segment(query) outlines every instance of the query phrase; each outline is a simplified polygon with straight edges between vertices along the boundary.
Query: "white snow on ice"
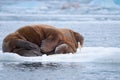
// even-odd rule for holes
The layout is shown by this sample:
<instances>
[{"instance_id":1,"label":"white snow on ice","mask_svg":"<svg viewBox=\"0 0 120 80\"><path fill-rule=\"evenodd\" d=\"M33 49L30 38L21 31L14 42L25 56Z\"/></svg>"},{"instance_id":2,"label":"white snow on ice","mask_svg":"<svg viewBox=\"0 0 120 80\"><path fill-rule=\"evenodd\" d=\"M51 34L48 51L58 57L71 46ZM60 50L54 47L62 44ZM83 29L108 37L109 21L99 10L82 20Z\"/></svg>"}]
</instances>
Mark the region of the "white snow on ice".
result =
<instances>
[{"instance_id":1,"label":"white snow on ice","mask_svg":"<svg viewBox=\"0 0 120 80\"><path fill-rule=\"evenodd\" d=\"M2 53L4 52L0 51L0 61L5 62L93 62L108 63L120 63L120 48L108 47L85 47L80 50L79 48L75 54L69 53L71 54L61 54L51 55L49 56L45 55L37 57L23 57L13 53Z\"/></svg>"}]
</instances>

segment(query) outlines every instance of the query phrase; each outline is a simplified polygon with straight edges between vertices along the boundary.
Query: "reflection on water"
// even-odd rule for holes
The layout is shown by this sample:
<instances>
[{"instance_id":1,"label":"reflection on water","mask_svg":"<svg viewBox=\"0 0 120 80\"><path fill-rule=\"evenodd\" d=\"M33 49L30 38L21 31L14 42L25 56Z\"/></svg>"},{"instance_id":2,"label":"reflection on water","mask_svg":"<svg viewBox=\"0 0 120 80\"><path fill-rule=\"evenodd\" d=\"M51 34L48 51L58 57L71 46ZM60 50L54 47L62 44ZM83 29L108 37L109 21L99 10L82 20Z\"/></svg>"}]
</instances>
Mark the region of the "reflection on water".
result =
<instances>
[{"instance_id":1,"label":"reflection on water","mask_svg":"<svg viewBox=\"0 0 120 80\"><path fill-rule=\"evenodd\" d=\"M4 67L9 68L16 70L25 71L31 71L38 70L42 69L42 70L46 69L51 70L57 70L55 69L62 67L60 66L63 66L58 63L48 63L34 62L30 63L29 61L29 63L25 62L23 63L3 63Z\"/></svg>"}]
</instances>

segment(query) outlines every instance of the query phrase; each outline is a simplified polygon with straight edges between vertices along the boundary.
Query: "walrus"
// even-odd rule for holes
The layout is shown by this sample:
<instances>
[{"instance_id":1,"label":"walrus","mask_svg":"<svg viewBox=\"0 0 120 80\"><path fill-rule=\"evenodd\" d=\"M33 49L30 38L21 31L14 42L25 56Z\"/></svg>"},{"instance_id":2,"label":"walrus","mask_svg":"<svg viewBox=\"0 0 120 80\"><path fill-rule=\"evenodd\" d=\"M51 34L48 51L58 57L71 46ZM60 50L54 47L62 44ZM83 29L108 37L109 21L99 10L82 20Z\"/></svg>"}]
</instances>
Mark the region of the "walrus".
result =
<instances>
[{"instance_id":1,"label":"walrus","mask_svg":"<svg viewBox=\"0 0 120 80\"><path fill-rule=\"evenodd\" d=\"M2 48L3 52L12 52L22 56L40 56L44 54L50 55L52 54L69 53L75 53L77 48L78 48L78 42L80 42L81 47L83 44L83 40L84 40L83 36L78 33L73 31L69 29L66 29L56 28L52 26L48 25L38 24L40 25L30 25L24 26L21 28L12 33L5 37L3 41Z\"/></svg>"}]
</instances>

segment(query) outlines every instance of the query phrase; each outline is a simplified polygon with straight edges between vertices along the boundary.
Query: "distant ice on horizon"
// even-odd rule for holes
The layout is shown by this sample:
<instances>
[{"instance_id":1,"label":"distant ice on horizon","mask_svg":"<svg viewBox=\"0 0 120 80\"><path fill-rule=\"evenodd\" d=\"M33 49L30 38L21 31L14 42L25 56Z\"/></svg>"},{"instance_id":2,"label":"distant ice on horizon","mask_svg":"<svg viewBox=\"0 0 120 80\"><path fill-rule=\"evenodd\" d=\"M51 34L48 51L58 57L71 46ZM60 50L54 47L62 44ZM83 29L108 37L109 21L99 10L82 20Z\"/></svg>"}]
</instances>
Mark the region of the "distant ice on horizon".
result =
<instances>
[{"instance_id":1,"label":"distant ice on horizon","mask_svg":"<svg viewBox=\"0 0 120 80\"><path fill-rule=\"evenodd\" d=\"M90 2L90 5L95 5L105 7L120 7L119 4L120 4L120 0L94 0Z\"/></svg>"}]
</instances>

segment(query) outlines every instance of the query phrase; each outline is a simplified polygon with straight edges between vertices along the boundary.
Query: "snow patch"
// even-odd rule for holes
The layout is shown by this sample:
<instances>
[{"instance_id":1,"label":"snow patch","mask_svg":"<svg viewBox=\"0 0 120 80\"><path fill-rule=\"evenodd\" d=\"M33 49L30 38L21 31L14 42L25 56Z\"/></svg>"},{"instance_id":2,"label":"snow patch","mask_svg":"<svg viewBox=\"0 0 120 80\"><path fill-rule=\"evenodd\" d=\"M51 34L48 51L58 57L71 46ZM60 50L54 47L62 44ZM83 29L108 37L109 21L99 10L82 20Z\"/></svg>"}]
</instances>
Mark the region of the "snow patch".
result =
<instances>
[{"instance_id":1,"label":"snow patch","mask_svg":"<svg viewBox=\"0 0 120 80\"><path fill-rule=\"evenodd\" d=\"M85 47L80 50L79 48L75 54L69 53L71 54L61 54L51 55L49 56L45 55L37 57L23 57L13 53L2 53L4 52L0 51L0 61L5 62L94 62L109 63L120 63L120 48L110 47Z\"/></svg>"}]
</instances>

